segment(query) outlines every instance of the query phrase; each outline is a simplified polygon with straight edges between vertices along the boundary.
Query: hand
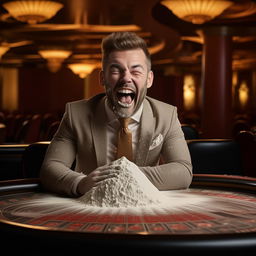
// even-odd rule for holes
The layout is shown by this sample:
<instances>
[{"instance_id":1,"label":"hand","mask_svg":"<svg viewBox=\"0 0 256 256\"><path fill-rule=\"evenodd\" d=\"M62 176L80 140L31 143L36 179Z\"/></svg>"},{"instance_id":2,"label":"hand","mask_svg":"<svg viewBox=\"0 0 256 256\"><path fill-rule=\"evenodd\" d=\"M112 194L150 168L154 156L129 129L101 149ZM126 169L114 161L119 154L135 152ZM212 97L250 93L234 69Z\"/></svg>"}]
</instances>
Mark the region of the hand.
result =
<instances>
[{"instance_id":1,"label":"hand","mask_svg":"<svg viewBox=\"0 0 256 256\"><path fill-rule=\"evenodd\" d=\"M114 165L105 165L100 167L99 167L93 171L88 175L81 180L78 185L77 190L78 194L82 195L89 191L92 188L99 185L102 181L108 178L112 178L117 176L121 167Z\"/></svg>"}]
</instances>

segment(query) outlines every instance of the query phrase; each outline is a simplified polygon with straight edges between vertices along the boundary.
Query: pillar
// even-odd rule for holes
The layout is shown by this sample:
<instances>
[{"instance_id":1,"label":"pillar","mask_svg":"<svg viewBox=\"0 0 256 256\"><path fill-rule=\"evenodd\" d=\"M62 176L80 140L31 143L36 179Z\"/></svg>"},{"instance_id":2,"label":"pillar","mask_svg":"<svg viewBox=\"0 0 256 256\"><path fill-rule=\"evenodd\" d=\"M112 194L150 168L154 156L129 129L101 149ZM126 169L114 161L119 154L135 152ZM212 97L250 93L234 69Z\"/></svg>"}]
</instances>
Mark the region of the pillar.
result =
<instances>
[{"instance_id":1,"label":"pillar","mask_svg":"<svg viewBox=\"0 0 256 256\"><path fill-rule=\"evenodd\" d=\"M201 119L202 127L202 136L205 138L230 138L232 135L232 38L225 27L219 28L211 28L203 31L204 42L202 66L202 120Z\"/></svg>"},{"instance_id":2,"label":"pillar","mask_svg":"<svg viewBox=\"0 0 256 256\"><path fill-rule=\"evenodd\" d=\"M2 70L2 76L3 74L2 81L2 109L12 112L18 109L18 92L19 88L18 77L18 69L16 68L5 68L3 69Z\"/></svg>"}]
</instances>

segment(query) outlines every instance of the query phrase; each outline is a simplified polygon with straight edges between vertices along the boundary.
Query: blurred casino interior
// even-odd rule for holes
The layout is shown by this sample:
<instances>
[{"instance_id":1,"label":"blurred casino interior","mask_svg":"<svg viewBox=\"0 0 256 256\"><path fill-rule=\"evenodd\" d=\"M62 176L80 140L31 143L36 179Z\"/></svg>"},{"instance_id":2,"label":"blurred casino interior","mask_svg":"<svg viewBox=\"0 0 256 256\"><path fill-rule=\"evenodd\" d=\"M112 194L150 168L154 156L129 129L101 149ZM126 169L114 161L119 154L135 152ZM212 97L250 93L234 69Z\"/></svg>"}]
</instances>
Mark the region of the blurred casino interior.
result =
<instances>
[{"instance_id":1,"label":"blurred casino interior","mask_svg":"<svg viewBox=\"0 0 256 256\"><path fill-rule=\"evenodd\" d=\"M148 91L149 96L177 106L181 124L193 127L201 138L209 138L232 139L241 131L255 132L256 114L256 1L248 0L216 1L221 5L226 4L216 16L211 17L211 13L191 14L182 14L182 0L176 1L176 9L172 11L167 5L171 0L164 1L154 0L122 0L118 2L111 0L73 0L49 1L45 11L38 1L2 1L0 7L0 119L1 127L1 143L29 143L41 140L50 140L64 112L66 102L91 97L104 90L99 84L98 75L101 68L101 53L100 44L103 37L114 31L135 31L147 41L152 56L153 70L155 75L154 84ZM27 14L23 2L33 2L38 4ZM181 13L184 17L177 15L176 11ZM27 135L30 128L30 136Z\"/></svg>"}]
</instances>

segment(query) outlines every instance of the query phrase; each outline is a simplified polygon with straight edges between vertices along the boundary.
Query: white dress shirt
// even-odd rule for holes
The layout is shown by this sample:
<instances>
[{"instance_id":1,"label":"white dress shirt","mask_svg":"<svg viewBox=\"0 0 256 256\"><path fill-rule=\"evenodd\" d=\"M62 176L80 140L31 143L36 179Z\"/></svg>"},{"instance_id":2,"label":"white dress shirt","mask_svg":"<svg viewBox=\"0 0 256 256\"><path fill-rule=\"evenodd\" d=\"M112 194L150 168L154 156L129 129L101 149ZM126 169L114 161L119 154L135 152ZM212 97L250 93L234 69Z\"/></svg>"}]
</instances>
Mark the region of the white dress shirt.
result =
<instances>
[{"instance_id":1,"label":"white dress shirt","mask_svg":"<svg viewBox=\"0 0 256 256\"><path fill-rule=\"evenodd\" d=\"M106 155L107 163L109 163L115 160L116 159L117 145L117 140L118 132L120 127L120 123L118 119L111 109L109 107L107 103L107 100L105 100L105 107L108 120L107 129L107 135L106 133L107 142ZM143 104L142 104L136 113L132 116L131 115L131 120L128 126L128 127L132 133L132 142L133 152L134 156L136 154L136 150L139 137L139 127L141 115L142 114Z\"/></svg>"}]
</instances>

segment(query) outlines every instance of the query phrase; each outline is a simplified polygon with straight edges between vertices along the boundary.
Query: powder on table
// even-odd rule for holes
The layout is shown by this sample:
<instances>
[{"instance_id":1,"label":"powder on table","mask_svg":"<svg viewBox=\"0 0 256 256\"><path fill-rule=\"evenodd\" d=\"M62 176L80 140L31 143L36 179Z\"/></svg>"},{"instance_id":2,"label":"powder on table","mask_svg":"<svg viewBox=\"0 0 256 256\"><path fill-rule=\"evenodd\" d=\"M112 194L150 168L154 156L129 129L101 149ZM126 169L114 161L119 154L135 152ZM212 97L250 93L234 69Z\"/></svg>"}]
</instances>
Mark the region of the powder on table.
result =
<instances>
[{"instance_id":1,"label":"powder on table","mask_svg":"<svg viewBox=\"0 0 256 256\"><path fill-rule=\"evenodd\" d=\"M112 163L119 166L120 166L120 172L116 177L108 178L101 182L98 186L94 187L84 195L79 198L78 200L86 205L100 207L139 207L152 206L160 204L164 199L160 192L148 179L134 163L130 161L123 157Z\"/></svg>"}]
</instances>

